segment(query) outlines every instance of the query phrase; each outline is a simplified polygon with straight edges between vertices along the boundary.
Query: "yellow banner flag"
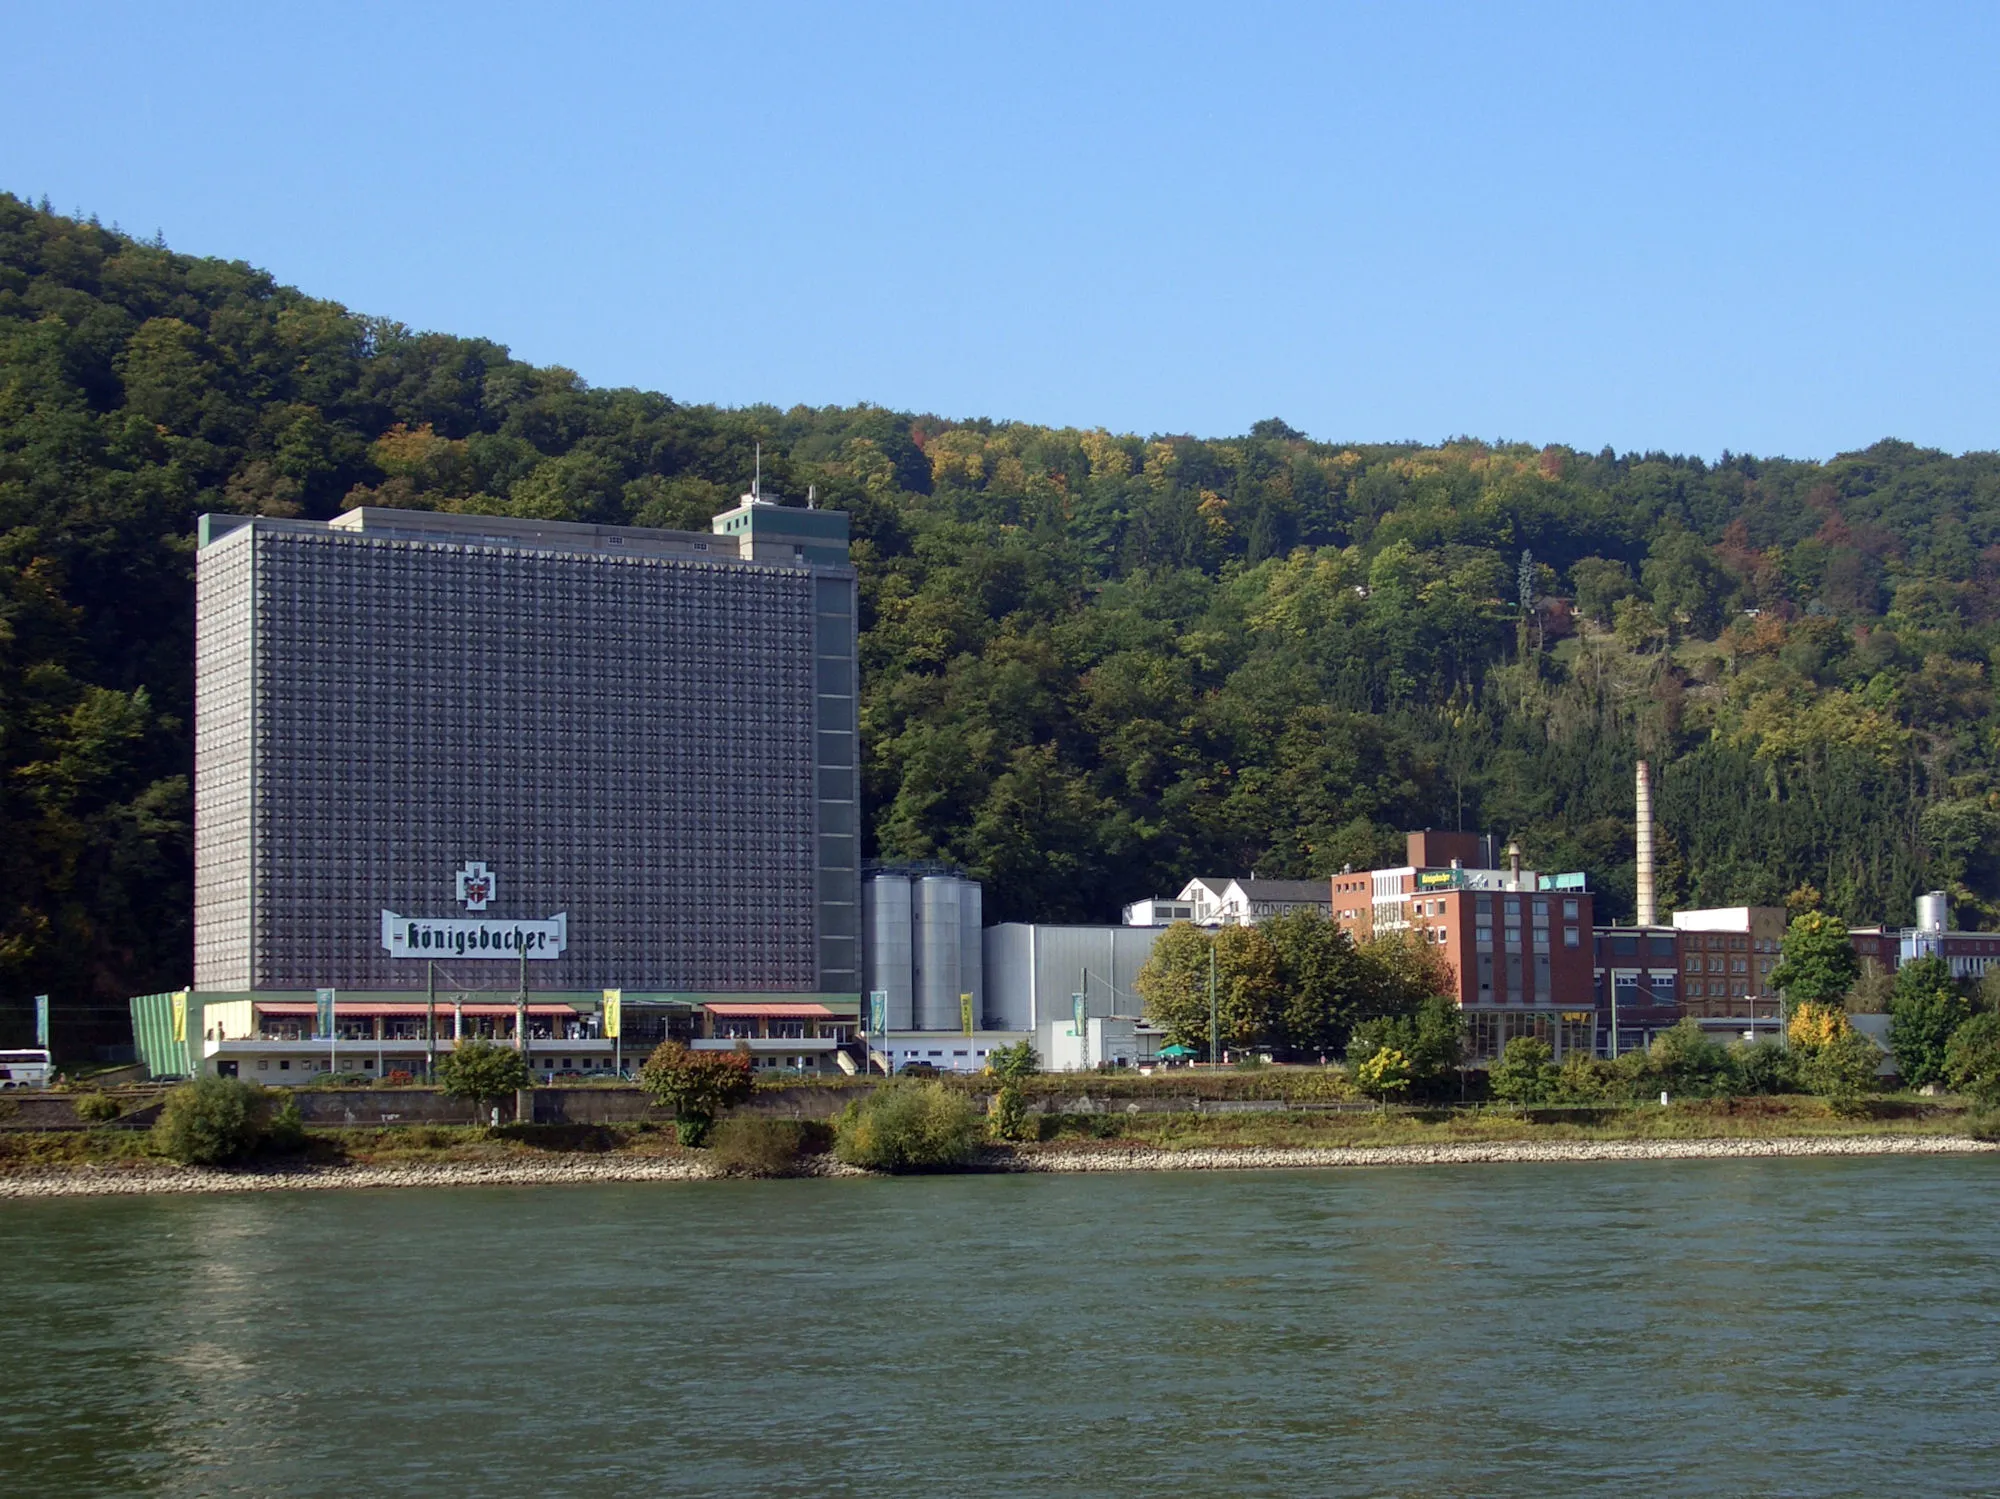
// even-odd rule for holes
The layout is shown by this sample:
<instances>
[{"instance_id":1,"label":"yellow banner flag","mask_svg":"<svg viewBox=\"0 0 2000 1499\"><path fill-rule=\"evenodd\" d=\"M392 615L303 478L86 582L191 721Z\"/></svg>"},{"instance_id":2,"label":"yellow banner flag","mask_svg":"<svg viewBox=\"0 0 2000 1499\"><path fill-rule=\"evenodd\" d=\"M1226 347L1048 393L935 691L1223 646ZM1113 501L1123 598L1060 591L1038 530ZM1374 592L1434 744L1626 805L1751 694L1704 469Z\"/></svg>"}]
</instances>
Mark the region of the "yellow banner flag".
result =
<instances>
[{"instance_id":1,"label":"yellow banner flag","mask_svg":"<svg viewBox=\"0 0 2000 1499\"><path fill-rule=\"evenodd\" d=\"M960 997L962 1029L965 1035L970 1036L974 1034L973 998L972 993L962 993Z\"/></svg>"},{"instance_id":2,"label":"yellow banner flag","mask_svg":"<svg viewBox=\"0 0 2000 1499\"><path fill-rule=\"evenodd\" d=\"M171 1012L173 1041L181 1045L186 1042L190 990L184 989L172 995Z\"/></svg>"},{"instance_id":3,"label":"yellow banner flag","mask_svg":"<svg viewBox=\"0 0 2000 1499\"><path fill-rule=\"evenodd\" d=\"M622 989L609 988L602 990L602 1034L607 1039L620 1037L622 1017Z\"/></svg>"}]
</instances>

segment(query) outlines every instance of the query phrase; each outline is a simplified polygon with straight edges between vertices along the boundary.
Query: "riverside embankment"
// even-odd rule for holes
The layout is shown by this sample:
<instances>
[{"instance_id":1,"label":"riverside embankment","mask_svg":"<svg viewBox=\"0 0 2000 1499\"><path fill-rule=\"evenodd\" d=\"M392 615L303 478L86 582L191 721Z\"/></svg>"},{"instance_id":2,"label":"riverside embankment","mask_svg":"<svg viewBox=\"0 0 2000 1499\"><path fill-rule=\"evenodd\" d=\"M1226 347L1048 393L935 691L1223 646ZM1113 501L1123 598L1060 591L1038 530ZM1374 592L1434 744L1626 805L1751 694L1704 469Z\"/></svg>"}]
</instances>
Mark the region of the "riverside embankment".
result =
<instances>
[{"instance_id":1,"label":"riverside embankment","mask_svg":"<svg viewBox=\"0 0 2000 1499\"><path fill-rule=\"evenodd\" d=\"M969 1173L1098 1173L1380 1168L1482 1164L1630 1162L1703 1159L1987 1154L2000 1152L2000 1143L1953 1135L1864 1135L1842 1136L1536 1142L1532 1141L1353 1147L1202 1147L1163 1149L1105 1143L1093 1148L988 1148L963 1170ZM119 1195L594 1184L620 1182L686 1182L712 1179L718 1174L700 1156L624 1156L613 1154L534 1161L474 1161L214 1169L160 1166L30 1168L0 1176L0 1199ZM796 1176L867 1176L826 1156L801 1161Z\"/></svg>"}]
</instances>

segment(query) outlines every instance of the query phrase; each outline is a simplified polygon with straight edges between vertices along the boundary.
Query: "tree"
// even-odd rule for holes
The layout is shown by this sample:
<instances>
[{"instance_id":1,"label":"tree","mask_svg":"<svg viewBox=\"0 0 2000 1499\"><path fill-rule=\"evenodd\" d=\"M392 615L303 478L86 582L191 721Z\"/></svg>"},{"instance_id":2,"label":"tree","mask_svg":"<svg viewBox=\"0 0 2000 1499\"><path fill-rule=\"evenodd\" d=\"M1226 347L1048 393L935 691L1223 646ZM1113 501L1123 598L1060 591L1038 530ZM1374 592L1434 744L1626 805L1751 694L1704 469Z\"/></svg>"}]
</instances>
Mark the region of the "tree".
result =
<instances>
[{"instance_id":1,"label":"tree","mask_svg":"<svg viewBox=\"0 0 2000 1499\"><path fill-rule=\"evenodd\" d=\"M1381 1045L1372 1050L1355 1066L1355 1083L1364 1093L1383 1102L1402 1095L1412 1086L1413 1069L1409 1059L1401 1049Z\"/></svg>"},{"instance_id":2,"label":"tree","mask_svg":"<svg viewBox=\"0 0 2000 1499\"><path fill-rule=\"evenodd\" d=\"M1843 1010L1828 1004L1814 1004L1797 1007L1787 1024L1787 1037L1796 1056L1796 1077L1809 1091L1829 1099L1837 1108L1853 1106L1861 1094L1875 1086L1882 1053L1873 1041L1855 1029Z\"/></svg>"},{"instance_id":3,"label":"tree","mask_svg":"<svg viewBox=\"0 0 2000 1499\"><path fill-rule=\"evenodd\" d=\"M461 1040L437 1061L437 1078L445 1096L469 1100L483 1112L498 1105L533 1085L527 1059L519 1049L477 1037Z\"/></svg>"},{"instance_id":4,"label":"tree","mask_svg":"<svg viewBox=\"0 0 2000 1499\"><path fill-rule=\"evenodd\" d=\"M1147 1019L1163 1031L1170 1042L1204 1053L1209 1041L1210 937L1191 923L1176 922L1160 934L1134 982Z\"/></svg>"},{"instance_id":5,"label":"tree","mask_svg":"<svg viewBox=\"0 0 2000 1499\"><path fill-rule=\"evenodd\" d=\"M2000 1013L1988 1011L1978 1014L1957 1029L1947 1046L1944 1067L1945 1079L1953 1089L1989 1106L2000 1102Z\"/></svg>"},{"instance_id":6,"label":"tree","mask_svg":"<svg viewBox=\"0 0 2000 1499\"><path fill-rule=\"evenodd\" d=\"M640 1069L639 1084L658 1107L674 1110L679 1143L694 1148L704 1144L718 1114L750 1098L755 1088L751 1058L742 1051L695 1050L671 1039L657 1047Z\"/></svg>"},{"instance_id":7,"label":"tree","mask_svg":"<svg viewBox=\"0 0 2000 1499\"><path fill-rule=\"evenodd\" d=\"M1973 1015L1972 1004L1957 988L1948 965L1942 958L1928 957L1908 963L1898 970L1889 1002L1890 1022L1887 1039L1903 1084L1914 1089L1943 1080L1947 1049L1954 1033Z\"/></svg>"},{"instance_id":8,"label":"tree","mask_svg":"<svg viewBox=\"0 0 2000 1499\"><path fill-rule=\"evenodd\" d=\"M1275 955L1280 1001L1271 1042L1294 1060L1339 1055L1356 1020L1366 1013L1373 985L1368 966L1345 931L1315 908L1300 908L1269 920L1258 928Z\"/></svg>"},{"instance_id":9,"label":"tree","mask_svg":"<svg viewBox=\"0 0 2000 1499\"><path fill-rule=\"evenodd\" d=\"M1394 1050L1407 1068L1411 1089L1428 1096L1436 1096L1454 1079L1462 1063L1462 1018L1454 1001L1444 996L1434 995L1423 999L1412 1014L1375 1017L1356 1026L1345 1058L1359 1077L1362 1065L1378 1051Z\"/></svg>"},{"instance_id":10,"label":"tree","mask_svg":"<svg viewBox=\"0 0 2000 1499\"><path fill-rule=\"evenodd\" d=\"M1206 1052L1210 1033L1210 960L1213 953L1216 1010L1222 1046L1240 1050L1272 1044L1277 1037L1283 992L1277 953L1258 927L1226 927L1209 936L1188 923L1177 923L1162 934L1135 981L1148 1018L1164 1030L1172 1042Z\"/></svg>"},{"instance_id":11,"label":"tree","mask_svg":"<svg viewBox=\"0 0 2000 1499\"><path fill-rule=\"evenodd\" d=\"M270 1116L270 1097L260 1085L236 1078L203 1075L173 1088L153 1129L153 1139L164 1154L183 1165L219 1165L235 1160L255 1149L264 1136Z\"/></svg>"},{"instance_id":12,"label":"tree","mask_svg":"<svg viewBox=\"0 0 2000 1499\"><path fill-rule=\"evenodd\" d=\"M1509 1041L1501 1057L1489 1070L1489 1084L1494 1095L1504 1101L1519 1104L1543 1103L1554 1096L1563 1076L1553 1061L1553 1053L1548 1043L1532 1036L1518 1036Z\"/></svg>"},{"instance_id":13,"label":"tree","mask_svg":"<svg viewBox=\"0 0 2000 1499\"><path fill-rule=\"evenodd\" d=\"M1859 962L1842 921L1822 912L1808 911L1792 919L1781 945L1781 959L1770 980L1783 993L1788 1009L1804 1005L1837 1005L1859 975Z\"/></svg>"},{"instance_id":14,"label":"tree","mask_svg":"<svg viewBox=\"0 0 2000 1499\"><path fill-rule=\"evenodd\" d=\"M1570 573L1578 609L1602 627L1608 628L1612 623L1614 609L1619 600L1633 596L1636 590L1629 567L1622 562L1598 557L1585 557L1571 564Z\"/></svg>"}]
</instances>

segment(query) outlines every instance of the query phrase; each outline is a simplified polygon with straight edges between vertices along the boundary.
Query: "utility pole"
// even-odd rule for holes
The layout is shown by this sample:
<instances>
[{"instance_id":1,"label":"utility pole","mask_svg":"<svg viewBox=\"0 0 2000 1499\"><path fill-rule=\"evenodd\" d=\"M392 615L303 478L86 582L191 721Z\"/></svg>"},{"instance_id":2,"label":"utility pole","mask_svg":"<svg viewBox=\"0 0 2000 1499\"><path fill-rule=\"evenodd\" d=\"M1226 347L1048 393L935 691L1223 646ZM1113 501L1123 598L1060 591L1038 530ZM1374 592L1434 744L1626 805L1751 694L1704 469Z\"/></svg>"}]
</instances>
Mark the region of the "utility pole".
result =
<instances>
[{"instance_id":1,"label":"utility pole","mask_svg":"<svg viewBox=\"0 0 2000 1499\"><path fill-rule=\"evenodd\" d=\"M1210 942L1209 988L1210 1058L1212 1067L1219 1062L1219 1015L1217 995L1217 977L1216 936L1211 933Z\"/></svg>"},{"instance_id":2,"label":"utility pole","mask_svg":"<svg viewBox=\"0 0 2000 1499\"><path fill-rule=\"evenodd\" d=\"M427 1081L435 1081L436 1051L436 982L435 961L427 963Z\"/></svg>"},{"instance_id":3,"label":"utility pole","mask_svg":"<svg viewBox=\"0 0 2000 1499\"><path fill-rule=\"evenodd\" d=\"M1619 1030L1616 977L1613 975L1610 1006L1610 1060L1616 1062L1619 1056Z\"/></svg>"},{"instance_id":4,"label":"utility pole","mask_svg":"<svg viewBox=\"0 0 2000 1499\"><path fill-rule=\"evenodd\" d=\"M518 947L517 1022L516 1040L517 1050L522 1053L524 1061L528 1061L527 1026L526 954L525 940L521 940Z\"/></svg>"}]
</instances>

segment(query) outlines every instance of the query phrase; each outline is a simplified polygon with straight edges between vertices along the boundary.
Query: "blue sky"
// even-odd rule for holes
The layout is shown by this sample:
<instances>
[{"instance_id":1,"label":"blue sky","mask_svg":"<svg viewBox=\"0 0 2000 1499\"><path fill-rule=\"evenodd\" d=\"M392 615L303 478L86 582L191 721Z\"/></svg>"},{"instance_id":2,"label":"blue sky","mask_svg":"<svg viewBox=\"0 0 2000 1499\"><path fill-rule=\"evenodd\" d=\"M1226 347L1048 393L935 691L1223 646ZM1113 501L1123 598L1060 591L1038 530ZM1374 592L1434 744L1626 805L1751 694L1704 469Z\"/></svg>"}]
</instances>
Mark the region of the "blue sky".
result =
<instances>
[{"instance_id":1,"label":"blue sky","mask_svg":"<svg viewBox=\"0 0 2000 1499\"><path fill-rule=\"evenodd\" d=\"M187 252L241 258L355 309L508 344L521 357L699 402L851 403L1137 431L1229 435L1274 414L1326 440L1438 439L1457 434L1599 447L1828 456L1890 435L1955 451L1997 447L2000 7L1963 5L765 5L107 5L10 2L0 51L0 188L86 210Z\"/></svg>"}]
</instances>

